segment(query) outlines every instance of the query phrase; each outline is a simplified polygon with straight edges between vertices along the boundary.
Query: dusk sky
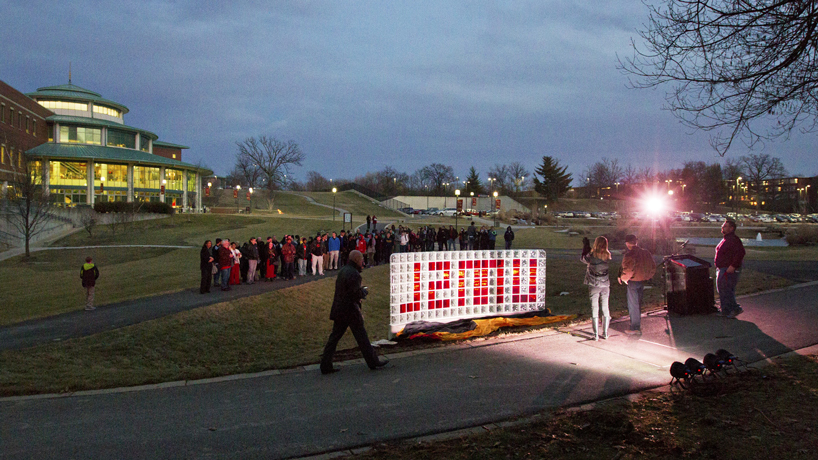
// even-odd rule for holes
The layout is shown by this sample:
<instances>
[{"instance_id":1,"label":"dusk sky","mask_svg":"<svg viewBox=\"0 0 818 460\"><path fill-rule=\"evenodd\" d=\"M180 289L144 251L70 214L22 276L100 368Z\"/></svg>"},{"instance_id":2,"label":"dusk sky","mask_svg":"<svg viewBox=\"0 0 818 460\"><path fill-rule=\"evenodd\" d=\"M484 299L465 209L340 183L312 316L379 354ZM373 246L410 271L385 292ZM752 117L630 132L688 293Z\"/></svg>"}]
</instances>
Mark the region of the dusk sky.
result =
<instances>
[{"instance_id":1,"label":"dusk sky","mask_svg":"<svg viewBox=\"0 0 818 460\"><path fill-rule=\"evenodd\" d=\"M182 154L185 162L204 164L223 176L233 167L237 142L250 136L267 135L299 143L307 158L294 174L300 181L313 169L328 178L350 178L388 166L409 174L434 162L450 165L462 179L473 165L483 181L490 166L518 161L533 171L545 155L554 156L576 176L601 157L618 158L621 164L662 170L679 167L686 161L724 162L708 144L708 135L684 126L663 107L665 90L629 90L627 77L617 69L617 57L631 56L630 42L647 17L647 7L635 0L553 1L189 1L149 0L108 2L85 0L58 1L12 0L4 2L0 19L0 79L26 94L40 87L67 84L70 61L73 83L129 107L124 123L156 133L162 141L191 146ZM767 143L761 152L780 157L791 175L818 175L818 159L813 150L815 134L793 133L790 139ZM727 157L748 154L743 144L737 143Z\"/></svg>"}]
</instances>

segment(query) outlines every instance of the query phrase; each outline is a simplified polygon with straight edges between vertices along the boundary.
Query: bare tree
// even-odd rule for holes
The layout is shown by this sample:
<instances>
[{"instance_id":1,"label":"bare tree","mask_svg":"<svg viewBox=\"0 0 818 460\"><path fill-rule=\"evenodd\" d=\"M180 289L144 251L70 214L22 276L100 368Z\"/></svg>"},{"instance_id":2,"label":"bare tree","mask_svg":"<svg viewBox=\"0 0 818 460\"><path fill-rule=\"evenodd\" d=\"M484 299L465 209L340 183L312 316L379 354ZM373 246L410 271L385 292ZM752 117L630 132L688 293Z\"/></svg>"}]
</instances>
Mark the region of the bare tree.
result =
<instances>
[{"instance_id":1,"label":"bare tree","mask_svg":"<svg viewBox=\"0 0 818 460\"><path fill-rule=\"evenodd\" d=\"M488 172L489 184L501 194L507 195L513 191L513 183L512 176L510 172L510 167L506 165L495 164Z\"/></svg>"},{"instance_id":2,"label":"bare tree","mask_svg":"<svg viewBox=\"0 0 818 460\"><path fill-rule=\"evenodd\" d=\"M735 180L743 175L743 168L742 163L740 158L728 158L722 167L723 179L728 180Z\"/></svg>"},{"instance_id":3,"label":"bare tree","mask_svg":"<svg viewBox=\"0 0 818 460\"><path fill-rule=\"evenodd\" d=\"M637 182L645 183L645 184L654 182L656 179L656 175L650 167L644 167L638 170L637 177Z\"/></svg>"},{"instance_id":4,"label":"bare tree","mask_svg":"<svg viewBox=\"0 0 818 460\"><path fill-rule=\"evenodd\" d=\"M302 162L305 157L298 144L291 140L286 143L279 141L275 138L262 135L257 138L251 137L237 143L238 151L236 155L237 165L242 164L257 165L263 185L268 191L268 209L273 209L273 191L285 187L288 180L287 175L291 173L291 169L295 166L301 166Z\"/></svg>"},{"instance_id":5,"label":"bare tree","mask_svg":"<svg viewBox=\"0 0 818 460\"><path fill-rule=\"evenodd\" d=\"M509 164L509 171L510 177L513 182L514 190L516 193L526 189L528 183L532 182L533 175L524 167L522 163L516 161Z\"/></svg>"},{"instance_id":6,"label":"bare tree","mask_svg":"<svg viewBox=\"0 0 818 460\"><path fill-rule=\"evenodd\" d=\"M584 175L588 180L588 185L594 189L604 187L613 187L623 177L623 170L619 163L618 159L614 159L602 158L587 169Z\"/></svg>"},{"instance_id":7,"label":"bare tree","mask_svg":"<svg viewBox=\"0 0 818 460\"><path fill-rule=\"evenodd\" d=\"M639 172L637 168L630 164L624 168L622 175L622 182L628 185L636 185L639 181Z\"/></svg>"},{"instance_id":8,"label":"bare tree","mask_svg":"<svg viewBox=\"0 0 818 460\"><path fill-rule=\"evenodd\" d=\"M428 187L430 193L441 195L445 193L446 189L445 183L453 182L456 179L452 167L437 163L421 168L420 173L423 181L423 185Z\"/></svg>"},{"instance_id":9,"label":"bare tree","mask_svg":"<svg viewBox=\"0 0 818 460\"><path fill-rule=\"evenodd\" d=\"M263 173L256 162L255 164L248 155L237 155L235 164L229 175L231 177L239 183L235 185L258 188L264 181Z\"/></svg>"},{"instance_id":10,"label":"bare tree","mask_svg":"<svg viewBox=\"0 0 818 460\"><path fill-rule=\"evenodd\" d=\"M5 218L8 224L8 236L15 237L22 237L25 245L25 258L30 257L30 243L32 239L44 231L48 222L54 217L54 211L47 188L43 187L42 165L38 162L29 162L23 159L22 166L12 166L12 179L5 198L6 202Z\"/></svg>"},{"instance_id":11,"label":"bare tree","mask_svg":"<svg viewBox=\"0 0 818 460\"><path fill-rule=\"evenodd\" d=\"M93 238L93 233L95 229L98 222L96 210L90 208L82 211L80 217L80 222L85 230L89 233L89 238Z\"/></svg>"},{"instance_id":12,"label":"bare tree","mask_svg":"<svg viewBox=\"0 0 818 460\"><path fill-rule=\"evenodd\" d=\"M768 188L764 186L764 181L783 177L788 173L779 158L769 156L768 154L753 154L740 157L741 165L743 170L744 178L749 185L751 192L756 194L757 209L761 209L761 202L768 196L767 192ZM776 192L774 188L769 191Z\"/></svg>"},{"instance_id":13,"label":"bare tree","mask_svg":"<svg viewBox=\"0 0 818 460\"><path fill-rule=\"evenodd\" d=\"M655 87L668 83L676 86L667 95L669 109L687 125L713 133L711 144L722 156L740 136L749 147L762 140L788 135L797 126L803 127L804 131L814 131L818 112L818 67L815 62L818 19L818 6L815 1L665 0L658 6L648 4L649 18L645 29L638 32L645 44L642 50L634 43L634 57L619 61L620 68L634 76L633 86L639 88ZM762 119L774 119L776 123L763 123Z\"/></svg>"},{"instance_id":14,"label":"bare tree","mask_svg":"<svg viewBox=\"0 0 818 460\"><path fill-rule=\"evenodd\" d=\"M321 174L315 171L308 171L305 186L308 191L325 191L331 188L331 182Z\"/></svg>"}]
</instances>

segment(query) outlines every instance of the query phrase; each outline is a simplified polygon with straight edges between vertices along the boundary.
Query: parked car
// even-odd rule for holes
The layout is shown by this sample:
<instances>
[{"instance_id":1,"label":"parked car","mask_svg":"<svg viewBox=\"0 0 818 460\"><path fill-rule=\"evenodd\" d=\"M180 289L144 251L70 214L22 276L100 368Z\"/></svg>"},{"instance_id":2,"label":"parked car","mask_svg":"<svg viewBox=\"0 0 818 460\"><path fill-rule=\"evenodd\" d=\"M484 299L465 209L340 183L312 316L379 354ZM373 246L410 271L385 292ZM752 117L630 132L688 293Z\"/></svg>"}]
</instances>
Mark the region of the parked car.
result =
<instances>
[{"instance_id":1,"label":"parked car","mask_svg":"<svg viewBox=\"0 0 818 460\"><path fill-rule=\"evenodd\" d=\"M443 209L438 211L437 214L438 216L453 217L457 214L457 212L456 208L445 208Z\"/></svg>"}]
</instances>

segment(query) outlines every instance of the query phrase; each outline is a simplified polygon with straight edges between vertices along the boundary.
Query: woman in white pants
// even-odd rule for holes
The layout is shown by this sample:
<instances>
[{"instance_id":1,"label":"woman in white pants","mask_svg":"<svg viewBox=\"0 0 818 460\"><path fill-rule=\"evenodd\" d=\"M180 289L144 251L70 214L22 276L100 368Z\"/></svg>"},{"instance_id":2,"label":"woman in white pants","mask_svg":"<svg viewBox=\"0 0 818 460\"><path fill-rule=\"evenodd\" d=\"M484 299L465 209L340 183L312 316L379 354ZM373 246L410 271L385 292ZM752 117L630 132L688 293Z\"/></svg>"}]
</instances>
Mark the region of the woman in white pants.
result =
<instances>
[{"instance_id":1,"label":"woman in white pants","mask_svg":"<svg viewBox=\"0 0 818 460\"><path fill-rule=\"evenodd\" d=\"M589 294L592 310L592 323L595 342L599 337L599 326L598 321L599 310L602 309L603 325L602 338L607 339L610 320L609 306L610 282L608 273L609 269L608 265L611 258L611 254L608 249L608 240L603 236L599 236L595 240L592 248L587 238L583 238L584 246L581 260L587 265L584 283L589 286Z\"/></svg>"}]
</instances>

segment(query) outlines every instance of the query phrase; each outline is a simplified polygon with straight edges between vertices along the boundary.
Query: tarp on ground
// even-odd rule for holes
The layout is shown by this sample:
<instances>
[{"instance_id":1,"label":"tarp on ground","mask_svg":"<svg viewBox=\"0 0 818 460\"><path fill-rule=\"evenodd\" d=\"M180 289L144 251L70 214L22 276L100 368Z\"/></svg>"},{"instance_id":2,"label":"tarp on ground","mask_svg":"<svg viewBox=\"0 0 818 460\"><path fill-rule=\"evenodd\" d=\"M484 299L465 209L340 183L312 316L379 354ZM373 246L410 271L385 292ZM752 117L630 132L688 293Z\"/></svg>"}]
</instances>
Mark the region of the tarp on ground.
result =
<instances>
[{"instance_id":1,"label":"tarp on ground","mask_svg":"<svg viewBox=\"0 0 818 460\"><path fill-rule=\"evenodd\" d=\"M541 311L529 312L513 316L470 319L464 319L446 323L419 321L407 324L397 336L399 338L440 340L445 341L456 340L487 335L502 327L519 326L534 326L574 319L577 315L552 315L548 309Z\"/></svg>"}]
</instances>

